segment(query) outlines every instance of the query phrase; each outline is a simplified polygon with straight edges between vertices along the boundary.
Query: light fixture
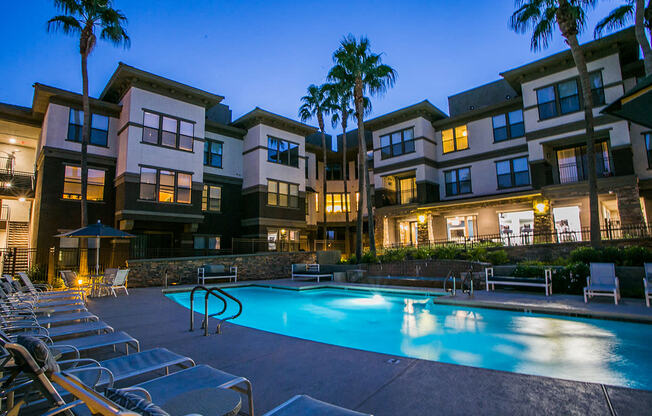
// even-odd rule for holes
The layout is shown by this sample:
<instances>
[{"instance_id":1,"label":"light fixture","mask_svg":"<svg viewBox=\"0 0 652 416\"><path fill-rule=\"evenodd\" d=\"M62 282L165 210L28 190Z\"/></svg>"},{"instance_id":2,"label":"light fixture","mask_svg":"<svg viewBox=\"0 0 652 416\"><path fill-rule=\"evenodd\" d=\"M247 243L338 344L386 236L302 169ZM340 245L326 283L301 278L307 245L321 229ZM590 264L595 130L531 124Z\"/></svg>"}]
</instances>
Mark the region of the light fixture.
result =
<instances>
[{"instance_id":1,"label":"light fixture","mask_svg":"<svg viewBox=\"0 0 652 416\"><path fill-rule=\"evenodd\" d=\"M19 200L19 202L25 202L26 198L25 200L25 197L21 197L17 200Z\"/></svg>"},{"instance_id":2,"label":"light fixture","mask_svg":"<svg viewBox=\"0 0 652 416\"><path fill-rule=\"evenodd\" d=\"M544 213L545 211L546 205L542 202L540 202L536 204L535 207L539 213Z\"/></svg>"},{"instance_id":3,"label":"light fixture","mask_svg":"<svg viewBox=\"0 0 652 416\"><path fill-rule=\"evenodd\" d=\"M77 284L78 282L79 287L80 286L83 284L83 280L82 279L78 279Z\"/></svg>"},{"instance_id":4,"label":"light fixture","mask_svg":"<svg viewBox=\"0 0 652 416\"><path fill-rule=\"evenodd\" d=\"M423 214L418 216L418 222L421 224L425 223L426 219L425 214L424 216Z\"/></svg>"},{"instance_id":5,"label":"light fixture","mask_svg":"<svg viewBox=\"0 0 652 416\"><path fill-rule=\"evenodd\" d=\"M10 138L9 141L9 143L14 144L16 143L16 139L14 138Z\"/></svg>"},{"instance_id":6,"label":"light fixture","mask_svg":"<svg viewBox=\"0 0 652 416\"><path fill-rule=\"evenodd\" d=\"M10 182L6 182L5 185L6 188L10 188L12 187L12 183Z\"/></svg>"}]
</instances>

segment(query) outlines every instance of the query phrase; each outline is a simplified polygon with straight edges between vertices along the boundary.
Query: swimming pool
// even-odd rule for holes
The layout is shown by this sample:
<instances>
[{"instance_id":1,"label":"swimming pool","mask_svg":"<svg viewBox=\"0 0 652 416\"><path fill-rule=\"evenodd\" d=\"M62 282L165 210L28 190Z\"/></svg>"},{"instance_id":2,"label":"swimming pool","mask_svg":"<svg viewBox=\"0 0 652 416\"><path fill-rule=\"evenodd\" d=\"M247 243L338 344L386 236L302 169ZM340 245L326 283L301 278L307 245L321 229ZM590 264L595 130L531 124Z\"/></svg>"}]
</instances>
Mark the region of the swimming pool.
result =
<instances>
[{"instance_id":1,"label":"swimming pool","mask_svg":"<svg viewBox=\"0 0 652 416\"><path fill-rule=\"evenodd\" d=\"M550 315L528 314L521 312L434 304L428 295L412 292L397 293L361 290L325 289L293 290L246 286L227 289L229 293L240 299L244 306L242 315L232 322L245 326L295 337L336 345L393 355L507 371L652 390L652 356L649 349L652 338L652 325L636 323ZM166 295L185 307L189 307L189 291ZM194 310L203 313L203 292L196 292ZM220 311L223 304L212 296L208 307L214 312ZM225 315L235 312L235 306L230 306Z\"/></svg>"}]
</instances>

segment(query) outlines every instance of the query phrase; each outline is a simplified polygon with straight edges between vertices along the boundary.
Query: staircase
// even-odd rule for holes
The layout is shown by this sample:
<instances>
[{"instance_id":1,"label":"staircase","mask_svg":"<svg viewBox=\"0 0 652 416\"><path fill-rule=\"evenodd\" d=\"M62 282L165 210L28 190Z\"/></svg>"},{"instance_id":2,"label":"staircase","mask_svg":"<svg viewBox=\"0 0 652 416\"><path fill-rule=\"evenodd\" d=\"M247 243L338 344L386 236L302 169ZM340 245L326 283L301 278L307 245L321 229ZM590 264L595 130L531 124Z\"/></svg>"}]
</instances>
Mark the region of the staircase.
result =
<instances>
[{"instance_id":1,"label":"staircase","mask_svg":"<svg viewBox=\"0 0 652 416\"><path fill-rule=\"evenodd\" d=\"M29 265L29 226L28 222L9 221L7 232L7 248L3 265L2 274L8 274L28 271ZM14 259L6 254L13 254L14 250L16 247L15 270L13 268Z\"/></svg>"}]
</instances>

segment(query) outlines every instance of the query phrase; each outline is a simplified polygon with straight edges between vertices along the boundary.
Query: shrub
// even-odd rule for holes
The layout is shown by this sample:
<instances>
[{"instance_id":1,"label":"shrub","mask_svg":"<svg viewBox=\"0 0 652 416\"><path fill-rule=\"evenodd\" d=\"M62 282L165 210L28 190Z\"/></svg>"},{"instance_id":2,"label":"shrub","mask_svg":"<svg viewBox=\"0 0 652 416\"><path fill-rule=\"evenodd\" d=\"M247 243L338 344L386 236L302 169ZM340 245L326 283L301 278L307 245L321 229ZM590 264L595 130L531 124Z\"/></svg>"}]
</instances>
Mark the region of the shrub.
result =
<instances>
[{"instance_id":1,"label":"shrub","mask_svg":"<svg viewBox=\"0 0 652 416\"><path fill-rule=\"evenodd\" d=\"M42 265L35 264L28 269L27 274L30 280L35 283L47 283L47 273L45 267L41 266Z\"/></svg>"},{"instance_id":2,"label":"shrub","mask_svg":"<svg viewBox=\"0 0 652 416\"><path fill-rule=\"evenodd\" d=\"M643 266L644 263L648 262L652 262L652 251L647 248L639 246L631 246L623 249L622 254L622 261L623 265L628 266Z\"/></svg>"},{"instance_id":3,"label":"shrub","mask_svg":"<svg viewBox=\"0 0 652 416\"><path fill-rule=\"evenodd\" d=\"M428 259L432 256L432 252L430 249L422 247L418 247L420 248L411 248L407 250L406 255L407 258L416 260L421 259Z\"/></svg>"},{"instance_id":4,"label":"shrub","mask_svg":"<svg viewBox=\"0 0 652 416\"><path fill-rule=\"evenodd\" d=\"M382 254L378 256L377 260L383 263L398 262L402 261L406 259L407 249L403 248L399 248L395 249L389 249L385 250ZM365 255L369 254L367 252L363 254L363 262L369 263L369 261L364 261Z\"/></svg>"},{"instance_id":5,"label":"shrub","mask_svg":"<svg viewBox=\"0 0 652 416\"><path fill-rule=\"evenodd\" d=\"M493 265L499 265L509 263L509 258L506 251L501 249L502 250L493 250L488 252L486 257L486 261L487 261Z\"/></svg>"},{"instance_id":6,"label":"shrub","mask_svg":"<svg viewBox=\"0 0 652 416\"><path fill-rule=\"evenodd\" d=\"M374 253L369 252L371 251L367 251L365 252L364 252L361 258L360 263L370 264L371 263L379 263L379 260Z\"/></svg>"},{"instance_id":7,"label":"shrub","mask_svg":"<svg viewBox=\"0 0 652 416\"><path fill-rule=\"evenodd\" d=\"M570 252L570 260L573 262L591 263L592 262L601 262L603 257L601 251L597 249L590 247L580 247Z\"/></svg>"},{"instance_id":8,"label":"shrub","mask_svg":"<svg viewBox=\"0 0 652 416\"><path fill-rule=\"evenodd\" d=\"M434 259L457 259L461 257L464 251L460 246L452 244L448 244L450 245L446 245L438 247L433 250L432 257Z\"/></svg>"}]
</instances>

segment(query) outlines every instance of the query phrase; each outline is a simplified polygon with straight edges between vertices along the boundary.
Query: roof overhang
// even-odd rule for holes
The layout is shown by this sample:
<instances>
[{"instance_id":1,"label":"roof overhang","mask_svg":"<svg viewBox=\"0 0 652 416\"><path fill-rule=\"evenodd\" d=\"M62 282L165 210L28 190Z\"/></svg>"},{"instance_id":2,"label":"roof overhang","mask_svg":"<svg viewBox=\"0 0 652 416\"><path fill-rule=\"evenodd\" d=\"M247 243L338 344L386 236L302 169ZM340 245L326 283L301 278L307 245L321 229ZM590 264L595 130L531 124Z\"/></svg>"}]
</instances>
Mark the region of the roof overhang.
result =
<instances>
[{"instance_id":1,"label":"roof overhang","mask_svg":"<svg viewBox=\"0 0 652 416\"><path fill-rule=\"evenodd\" d=\"M424 118L432 122L443 119L448 117L448 115L429 102L428 100L424 100L416 104L385 114L364 122L365 129L373 131L385 128L406 121L420 117Z\"/></svg>"},{"instance_id":2,"label":"roof overhang","mask_svg":"<svg viewBox=\"0 0 652 416\"><path fill-rule=\"evenodd\" d=\"M231 124L236 127L247 130L254 126L261 124L277 128L282 130L300 135L304 137L314 133L319 130L317 128L270 112L257 107L255 109L237 119Z\"/></svg>"},{"instance_id":3,"label":"roof overhang","mask_svg":"<svg viewBox=\"0 0 652 416\"><path fill-rule=\"evenodd\" d=\"M37 114L44 114L47 110L48 104L53 103L69 106L75 108L81 108L82 104L82 95L77 93L42 84L34 83L34 94L32 106L33 112ZM94 98L90 98L90 102L91 110L99 114L115 117L119 117L122 106L114 103L99 100Z\"/></svg>"},{"instance_id":4,"label":"roof overhang","mask_svg":"<svg viewBox=\"0 0 652 416\"><path fill-rule=\"evenodd\" d=\"M220 123L207 119L205 121L205 130L209 132L220 134L234 138L243 139L246 134L246 130L233 126Z\"/></svg>"},{"instance_id":5,"label":"roof overhang","mask_svg":"<svg viewBox=\"0 0 652 416\"><path fill-rule=\"evenodd\" d=\"M652 75L649 75L640 81L636 86L614 102L609 105L600 112L610 114L615 116L652 129Z\"/></svg>"},{"instance_id":6,"label":"roof overhang","mask_svg":"<svg viewBox=\"0 0 652 416\"><path fill-rule=\"evenodd\" d=\"M34 113L31 108L3 103L0 103L0 120L7 121L27 126L40 128L43 120L42 114L40 115Z\"/></svg>"},{"instance_id":7,"label":"roof overhang","mask_svg":"<svg viewBox=\"0 0 652 416\"><path fill-rule=\"evenodd\" d=\"M117 103L121 100L125 93L132 87L139 88L186 102L208 108L212 107L222 101L224 97L168 79L136 68L120 62L118 66L100 95L101 100Z\"/></svg>"}]
</instances>

